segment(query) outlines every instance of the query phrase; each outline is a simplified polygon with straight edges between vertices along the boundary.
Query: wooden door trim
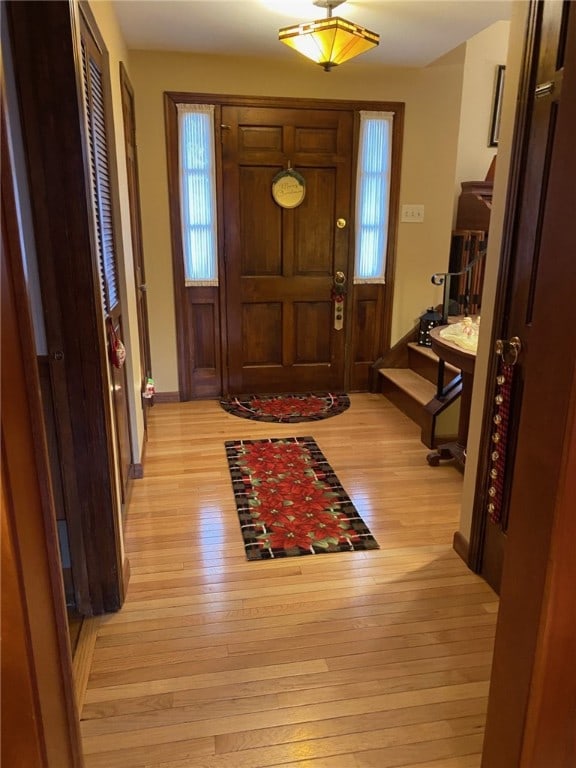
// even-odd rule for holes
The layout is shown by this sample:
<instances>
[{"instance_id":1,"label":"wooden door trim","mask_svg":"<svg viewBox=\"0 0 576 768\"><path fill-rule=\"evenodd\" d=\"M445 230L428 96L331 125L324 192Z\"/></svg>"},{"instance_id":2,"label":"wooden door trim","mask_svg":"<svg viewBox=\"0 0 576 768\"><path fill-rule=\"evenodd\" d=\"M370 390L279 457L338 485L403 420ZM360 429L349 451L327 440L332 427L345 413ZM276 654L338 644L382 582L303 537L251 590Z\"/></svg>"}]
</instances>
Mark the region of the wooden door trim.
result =
<instances>
[{"instance_id":1,"label":"wooden door trim","mask_svg":"<svg viewBox=\"0 0 576 768\"><path fill-rule=\"evenodd\" d=\"M28 711L29 722L36 721L34 729L27 729L20 717L16 723L4 715L11 710L14 691L3 691L3 723L11 722L15 728L3 734L3 753L11 741L23 759L24 741L35 743L46 767L79 768L83 765L78 716L74 694L72 666L49 465L34 341L18 230L13 175L7 144L7 128L2 100L2 265L2 346L2 505L3 533L9 535L2 542L3 570L8 547L16 581L2 584L2 589L12 587L9 596L3 595L3 609L20 606L26 644L18 650L19 658L2 656L12 665L11 673L23 675L25 668L33 697L33 711ZM14 677L13 681L25 686L25 679ZM11 647L3 643L3 654Z\"/></svg>"},{"instance_id":2,"label":"wooden door trim","mask_svg":"<svg viewBox=\"0 0 576 768\"><path fill-rule=\"evenodd\" d=\"M189 329L186 320L185 304L186 292L184 266L182 256L183 248L182 243L179 206L175 202L180 200L179 185L179 154L177 102L169 99L165 93L164 104L166 132L166 142L169 200L169 208L173 273L173 285L175 309L179 397L181 401L189 400L192 396L192 385L189 367L187 363L187 351L189 347ZM221 276L221 249L219 245L219 273ZM219 125L220 121L216 119L215 126ZM218 210L222 206L218 200ZM215 141L220 140L215 135ZM215 133L220 129L215 128ZM221 186L217 181L217 187Z\"/></svg>"},{"instance_id":3,"label":"wooden door trim","mask_svg":"<svg viewBox=\"0 0 576 768\"><path fill-rule=\"evenodd\" d=\"M129 95L132 105L132 125L128 127L123 119L125 152L128 157L129 143L129 132L132 131L134 148L133 175L129 170L127 161L127 179L129 195L132 250L135 280L138 278L138 268L140 268L140 284L136 284L136 291L145 291L146 279L143 245L140 198L139 193L140 188L136 136L134 91L125 66L122 60L119 64L119 73L121 88L121 97L124 109L125 103L125 91ZM141 368L145 371L144 378L151 375L151 363L148 314L146 294L144 293L145 310L142 314L138 308L138 327L141 340L141 348L144 352L144 358L141 362ZM134 476L143 476L137 473L142 471L142 456L140 462L132 464ZM147 428L146 410L148 401L141 398L141 402L144 412L144 427ZM137 297L137 303L140 308L141 297ZM142 381L142 392L147 382Z\"/></svg>"},{"instance_id":4,"label":"wooden door trim","mask_svg":"<svg viewBox=\"0 0 576 768\"><path fill-rule=\"evenodd\" d=\"M81 92L78 9L75 2L60 1L47 3L8 3L14 67L20 98L24 148L28 161L29 187L52 375L60 379L66 395L59 390L54 393L67 439L61 441L67 481L70 517L78 516L83 535L83 547L74 546L75 561L84 564L87 576L86 593L78 606L86 614L117 610L124 600L125 588L121 550L120 519L115 478L112 419L109 404L106 342L102 326L102 311L91 221L92 217L88 179L86 143L81 108Z\"/></svg>"},{"instance_id":5,"label":"wooden door trim","mask_svg":"<svg viewBox=\"0 0 576 768\"><path fill-rule=\"evenodd\" d=\"M362 109L368 109L393 112L404 111L404 102L387 102L379 100L372 101L366 100L345 100L323 99L288 97L269 97L242 95L165 91L165 97L175 104L187 103L217 104L223 106L254 107L286 109L299 109L308 110L312 107L319 110L342 111L358 111Z\"/></svg>"},{"instance_id":6,"label":"wooden door trim","mask_svg":"<svg viewBox=\"0 0 576 768\"><path fill-rule=\"evenodd\" d=\"M394 112L392 166L390 196L390 222L385 282L381 289L384 308L377 336L379 343L374 355L376 360L389 349L390 342L398 228L398 217L404 120L404 102L396 102L314 99L286 97L267 97L180 92L164 92L164 100L171 236L178 363L179 394L181 400L190 399L192 390L191 376L187 357L190 341L186 320L184 274L179 211L175 201L179 199L177 103L215 104L218 110L226 106L342 111L353 112L355 116L354 153L352 160L352 201L355 193L355 173L358 138L358 111L363 110ZM219 311L221 366L224 391L228 389L227 357L221 353L227 348L226 330L227 326L226 301L221 298ZM217 198L219 231L223 232L223 215L221 153L217 153ZM222 298L226 294L224 255L224 243L219 239L219 265L220 283L218 291ZM221 146L221 121L217 113L215 120L215 144ZM352 304L361 287L353 285L350 279L350 299ZM346 351L349 355L352 323L347 323ZM347 362L345 386L349 386L351 365ZM354 243L354 227L350 226L350 242ZM353 260L353 248L350 246L350 260Z\"/></svg>"},{"instance_id":7,"label":"wooden door trim","mask_svg":"<svg viewBox=\"0 0 576 768\"><path fill-rule=\"evenodd\" d=\"M502 336L506 320L507 291L511 273L513 251L517 235L516 218L515 212L522 192L526 166L526 158L529 130L527 121L531 93L534 87L535 47L536 29L541 8L536 0L531 0L527 16L524 51L519 83L506 202L506 211L504 220L490 344L490 349L494 349L495 341ZM491 444L493 405L496 389L496 378L498 363L496 355L490 355L486 374L479 454L476 478L467 564L476 574L481 572L483 561L483 553L487 522L486 508L488 501L486 480L491 466ZM510 456L510 466L514 456Z\"/></svg>"}]
</instances>

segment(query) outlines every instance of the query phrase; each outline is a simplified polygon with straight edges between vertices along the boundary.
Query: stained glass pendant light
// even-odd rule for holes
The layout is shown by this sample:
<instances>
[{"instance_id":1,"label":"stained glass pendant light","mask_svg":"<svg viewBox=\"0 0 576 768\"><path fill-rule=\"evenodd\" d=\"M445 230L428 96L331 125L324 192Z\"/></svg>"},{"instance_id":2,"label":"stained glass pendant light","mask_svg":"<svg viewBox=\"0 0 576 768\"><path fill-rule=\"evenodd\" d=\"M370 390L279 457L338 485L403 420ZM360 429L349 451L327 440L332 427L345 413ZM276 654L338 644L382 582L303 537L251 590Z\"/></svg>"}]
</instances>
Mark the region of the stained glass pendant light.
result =
<instances>
[{"instance_id":1,"label":"stained glass pendant light","mask_svg":"<svg viewBox=\"0 0 576 768\"><path fill-rule=\"evenodd\" d=\"M325 71L371 49L379 44L379 35L343 18L332 16L332 9L342 4L346 0L314 0L314 5L327 8L327 18L314 21L302 23L279 29L279 40L323 67Z\"/></svg>"}]
</instances>

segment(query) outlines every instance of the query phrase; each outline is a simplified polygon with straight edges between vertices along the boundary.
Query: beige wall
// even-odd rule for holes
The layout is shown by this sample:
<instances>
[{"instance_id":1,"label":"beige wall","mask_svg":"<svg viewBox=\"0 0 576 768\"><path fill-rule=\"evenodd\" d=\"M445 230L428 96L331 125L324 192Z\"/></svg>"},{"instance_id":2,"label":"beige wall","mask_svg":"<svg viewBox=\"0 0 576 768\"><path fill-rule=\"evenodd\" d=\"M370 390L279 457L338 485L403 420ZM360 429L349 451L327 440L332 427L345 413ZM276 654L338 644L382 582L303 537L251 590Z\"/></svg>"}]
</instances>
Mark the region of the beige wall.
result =
<instances>
[{"instance_id":1,"label":"beige wall","mask_svg":"<svg viewBox=\"0 0 576 768\"><path fill-rule=\"evenodd\" d=\"M460 119L456 176L456 198L461 193L460 181L484 180L497 149L488 145L497 66L506 63L510 25L510 21L499 21L468 40L466 44Z\"/></svg>"},{"instance_id":2,"label":"beige wall","mask_svg":"<svg viewBox=\"0 0 576 768\"><path fill-rule=\"evenodd\" d=\"M517 0L513 6L508 53L503 107L490 228L483 293L482 317L475 371L463 490L462 508L459 530L468 541L470 536L479 454L479 450L489 358L493 354L491 341L493 313L498 280L508 178L517 93L524 45L527 14L527 3L522 0Z\"/></svg>"},{"instance_id":3,"label":"beige wall","mask_svg":"<svg viewBox=\"0 0 576 768\"><path fill-rule=\"evenodd\" d=\"M179 91L264 96L284 96L314 98L403 101L406 107L400 202L425 204L425 221L421 224L400 224L399 231L392 333L393 343L409 330L427 307L440 301L440 293L430 283L431 273L447 267L453 205L461 93L465 46L460 47L426 68L381 68L356 60L328 74L296 55L290 65L264 60L141 51L130 51L130 71L135 93L145 261L147 274L153 371L158 392L174 392L178 387L163 107L163 91Z\"/></svg>"},{"instance_id":4,"label":"beige wall","mask_svg":"<svg viewBox=\"0 0 576 768\"><path fill-rule=\"evenodd\" d=\"M129 200L128 193L121 91L119 75L119 63L123 62L128 71L128 53L111 3L107 0L91 0L90 6L108 52L112 94L114 131L110 143L112 154L112 165L116 166L119 183L119 199L114 201L116 246L119 264L120 292L123 311L123 322L124 342L128 352L126 366L128 389L127 394L131 416L131 443L134 463L140 462L144 436L144 428L141 401L140 360L135 285L132 249Z\"/></svg>"}]
</instances>

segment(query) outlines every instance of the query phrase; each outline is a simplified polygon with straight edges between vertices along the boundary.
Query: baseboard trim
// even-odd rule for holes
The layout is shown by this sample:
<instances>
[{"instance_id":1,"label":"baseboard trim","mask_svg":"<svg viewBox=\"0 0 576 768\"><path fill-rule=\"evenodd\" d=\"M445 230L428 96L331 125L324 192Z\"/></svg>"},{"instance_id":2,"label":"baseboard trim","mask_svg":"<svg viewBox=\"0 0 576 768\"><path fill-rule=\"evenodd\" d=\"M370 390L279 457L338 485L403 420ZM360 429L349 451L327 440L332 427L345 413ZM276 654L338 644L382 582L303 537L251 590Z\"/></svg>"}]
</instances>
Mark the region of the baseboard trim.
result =
<instances>
[{"instance_id":1,"label":"baseboard trim","mask_svg":"<svg viewBox=\"0 0 576 768\"><path fill-rule=\"evenodd\" d=\"M128 475L130 479L142 479L144 475L143 464L141 463L135 463L129 465Z\"/></svg>"},{"instance_id":2,"label":"baseboard trim","mask_svg":"<svg viewBox=\"0 0 576 768\"><path fill-rule=\"evenodd\" d=\"M129 583L130 579L131 572L130 561L126 555L124 555L124 559L122 565L122 580L121 599L121 603L120 607L121 609L125 601Z\"/></svg>"},{"instance_id":3,"label":"baseboard trim","mask_svg":"<svg viewBox=\"0 0 576 768\"><path fill-rule=\"evenodd\" d=\"M453 536L453 549L465 563L468 567L469 546L469 542L463 535L460 531L456 531Z\"/></svg>"},{"instance_id":4,"label":"baseboard trim","mask_svg":"<svg viewBox=\"0 0 576 768\"><path fill-rule=\"evenodd\" d=\"M131 569L130 562L129 558L125 556L124 559L123 566L122 571L123 569L123 576L124 584L127 586L129 582L131 573Z\"/></svg>"},{"instance_id":5,"label":"baseboard trim","mask_svg":"<svg viewBox=\"0 0 576 768\"><path fill-rule=\"evenodd\" d=\"M95 647L97 634L100 623L100 616L84 617L73 659L73 675L79 719L81 716Z\"/></svg>"},{"instance_id":6,"label":"baseboard trim","mask_svg":"<svg viewBox=\"0 0 576 768\"><path fill-rule=\"evenodd\" d=\"M180 397L179 392L156 392L154 395L154 403L162 404L165 403L180 403Z\"/></svg>"}]
</instances>

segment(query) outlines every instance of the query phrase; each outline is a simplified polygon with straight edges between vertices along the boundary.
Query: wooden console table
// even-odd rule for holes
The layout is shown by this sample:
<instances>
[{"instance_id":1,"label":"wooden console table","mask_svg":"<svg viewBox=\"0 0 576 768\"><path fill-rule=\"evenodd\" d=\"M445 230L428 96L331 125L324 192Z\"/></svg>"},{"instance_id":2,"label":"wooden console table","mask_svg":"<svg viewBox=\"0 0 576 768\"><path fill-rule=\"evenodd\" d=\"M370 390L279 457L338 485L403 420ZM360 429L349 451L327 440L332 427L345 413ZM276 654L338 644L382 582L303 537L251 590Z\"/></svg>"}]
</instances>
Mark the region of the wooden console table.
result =
<instances>
[{"instance_id":1,"label":"wooden console table","mask_svg":"<svg viewBox=\"0 0 576 768\"><path fill-rule=\"evenodd\" d=\"M443 360L461 370L462 376L462 389L460 405L460 411L457 440L453 442L442 444L434 451L427 455L427 461L432 466L438 466L441 460L455 460L460 468L464 468L466 457L466 450L469 424L472 389L476 353L465 349L441 337L440 332L445 326L438 326L430 331L432 350Z\"/></svg>"}]
</instances>

